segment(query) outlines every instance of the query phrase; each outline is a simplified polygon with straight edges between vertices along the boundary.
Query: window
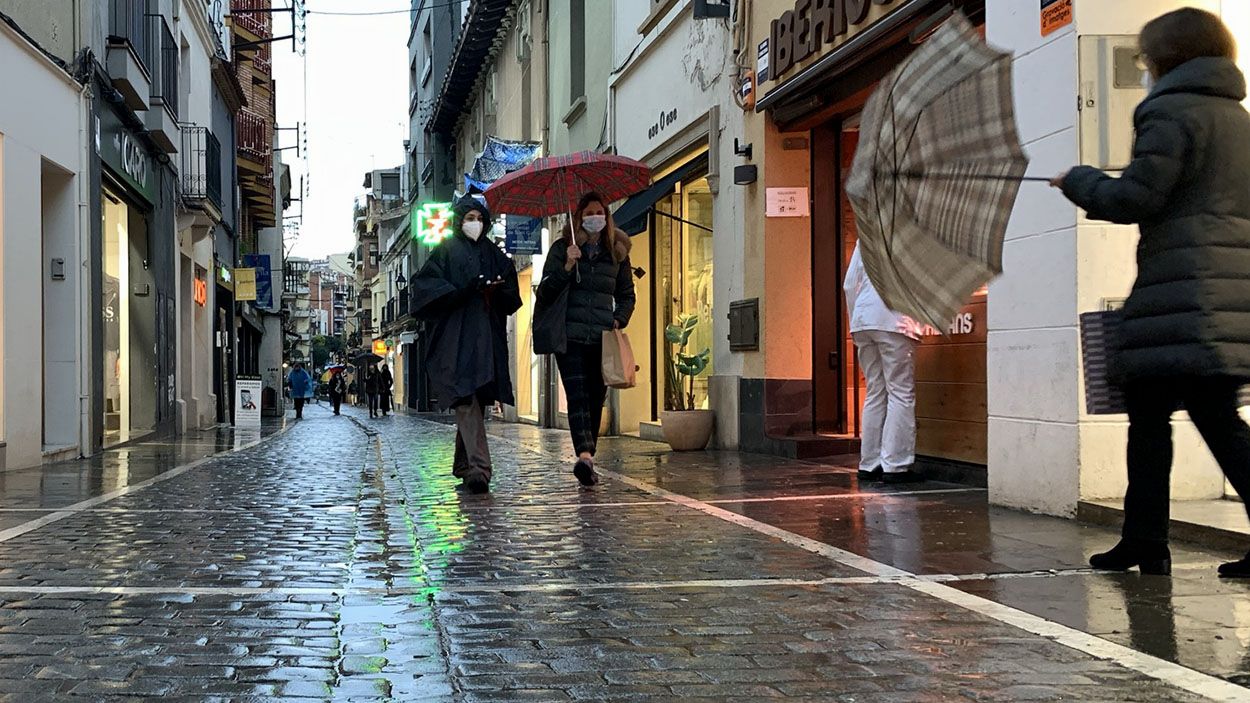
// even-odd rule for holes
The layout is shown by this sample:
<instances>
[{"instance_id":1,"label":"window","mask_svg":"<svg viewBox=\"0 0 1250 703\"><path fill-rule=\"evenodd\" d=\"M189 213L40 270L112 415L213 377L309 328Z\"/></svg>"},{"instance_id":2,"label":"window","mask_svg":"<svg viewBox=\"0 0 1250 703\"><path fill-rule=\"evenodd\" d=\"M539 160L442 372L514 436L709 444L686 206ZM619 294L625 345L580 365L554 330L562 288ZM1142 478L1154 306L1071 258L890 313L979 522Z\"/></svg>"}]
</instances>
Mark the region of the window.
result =
<instances>
[{"instance_id":1,"label":"window","mask_svg":"<svg viewBox=\"0 0 1250 703\"><path fill-rule=\"evenodd\" d=\"M570 78L571 86L570 103L574 103L585 96L586 89L585 13L585 0L570 0L570 60L571 74Z\"/></svg>"},{"instance_id":2,"label":"window","mask_svg":"<svg viewBox=\"0 0 1250 703\"><path fill-rule=\"evenodd\" d=\"M424 61L424 65L420 79L420 84L423 88L428 82L432 74L433 66L433 56L432 35L430 21L428 15L423 30L422 46Z\"/></svg>"},{"instance_id":3,"label":"window","mask_svg":"<svg viewBox=\"0 0 1250 703\"><path fill-rule=\"evenodd\" d=\"M483 89L483 111L486 116L494 116L497 114L496 95L497 73L496 69L492 66L488 73Z\"/></svg>"},{"instance_id":4,"label":"window","mask_svg":"<svg viewBox=\"0 0 1250 703\"><path fill-rule=\"evenodd\" d=\"M400 175L396 173L385 173L381 175L381 192L384 197L392 196L398 198L401 194L401 190Z\"/></svg>"},{"instance_id":5,"label":"window","mask_svg":"<svg viewBox=\"0 0 1250 703\"><path fill-rule=\"evenodd\" d=\"M529 0L525 0L520 6L517 12L516 23L516 61L523 66L528 65L532 49L532 39L531 8Z\"/></svg>"}]
</instances>

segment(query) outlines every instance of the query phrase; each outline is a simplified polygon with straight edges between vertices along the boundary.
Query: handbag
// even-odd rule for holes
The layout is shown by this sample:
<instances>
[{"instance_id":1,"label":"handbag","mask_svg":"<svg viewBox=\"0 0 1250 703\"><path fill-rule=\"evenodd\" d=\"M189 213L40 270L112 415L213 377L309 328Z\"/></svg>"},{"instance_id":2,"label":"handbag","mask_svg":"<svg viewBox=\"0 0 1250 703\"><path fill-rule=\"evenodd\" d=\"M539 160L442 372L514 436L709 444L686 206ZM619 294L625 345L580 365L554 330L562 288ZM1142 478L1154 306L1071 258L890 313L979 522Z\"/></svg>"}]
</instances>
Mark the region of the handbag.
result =
<instances>
[{"instance_id":1,"label":"handbag","mask_svg":"<svg viewBox=\"0 0 1250 703\"><path fill-rule=\"evenodd\" d=\"M619 329L605 330L603 334L601 370L605 385L610 388L623 389L633 388L636 384L636 374L638 369L629 339L625 332Z\"/></svg>"},{"instance_id":2,"label":"handbag","mask_svg":"<svg viewBox=\"0 0 1250 703\"><path fill-rule=\"evenodd\" d=\"M551 354L564 354L567 350L567 312L570 287L566 286L550 303L544 303L540 296L535 302L532 325L532 334L533 350L536 355Z\"/></svg>"},{"instance_id":3,"label":"handbag","mask_svg":"<svg viewBox=\"0 0 1250 703\"><path fill-rule=\"evenodd\" d=\"M1087 414L1095 415L1127 414L1127 405L1122 387L1110 377L1110 362L1119 347L1120 327L1123 321L1122 310L1106 310L1080 314L1080 335L1082 350L1082 360L1085 379L1085 398ZM1243 407L1250 406L1250 386L1243 386L1238 392L1238 406ZM1179 402L1176 411L1184 408Z\"/></svg>"}]
</instances>

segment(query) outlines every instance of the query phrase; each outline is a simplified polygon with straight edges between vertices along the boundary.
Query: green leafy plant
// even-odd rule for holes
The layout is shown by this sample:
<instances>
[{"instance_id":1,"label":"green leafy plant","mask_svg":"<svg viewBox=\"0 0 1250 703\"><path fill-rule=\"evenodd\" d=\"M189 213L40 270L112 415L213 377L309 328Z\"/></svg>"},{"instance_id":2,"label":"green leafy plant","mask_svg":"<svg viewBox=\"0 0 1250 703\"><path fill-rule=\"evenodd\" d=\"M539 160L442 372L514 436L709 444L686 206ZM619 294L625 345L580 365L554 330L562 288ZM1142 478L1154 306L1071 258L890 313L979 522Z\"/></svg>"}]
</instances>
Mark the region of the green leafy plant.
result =
<instances>
[{"instance_id":1,"label":"green leafy plant","mask_svg":"<svg viewBox=\"0 0 1250 703\"><path fill-rule=\"evenodd\" d=\"M665 330L665 339L673 348L668 358L667 373L672 387L676 392L670 394L670 402L675 410L695 410L695 379L706 371L710 363L711 351L706 349L696 354L691 354L686 351L691 336L700 323L699 316L694 314L681 314L675 324L668 325ZM688 379L686 389L682 388L682 377Z\"/></svg>"}]
</instances>

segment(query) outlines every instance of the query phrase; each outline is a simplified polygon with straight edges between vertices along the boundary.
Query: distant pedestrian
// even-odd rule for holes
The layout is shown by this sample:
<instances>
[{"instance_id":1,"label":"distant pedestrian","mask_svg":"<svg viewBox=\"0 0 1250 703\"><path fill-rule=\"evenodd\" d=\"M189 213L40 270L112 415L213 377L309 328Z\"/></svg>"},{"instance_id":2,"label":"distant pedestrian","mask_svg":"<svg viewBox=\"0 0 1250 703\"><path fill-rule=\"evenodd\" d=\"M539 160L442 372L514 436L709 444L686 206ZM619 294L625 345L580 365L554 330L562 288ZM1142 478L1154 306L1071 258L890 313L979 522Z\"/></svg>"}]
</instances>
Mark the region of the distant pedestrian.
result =
<instances>
[{"instance_id":1,"label":"distant pedestrian","mask_svg":"<svg viewBox=\"0 0 1250 703\"><path fill-rule=\"evenodd\" d=\"M379 408L382 416L386 416L391 409L391 404L393 384L393 377L388 365L384 361L380 366L378 374Z\"/></svg>"},{"instance_id":2,"label":"distant pedestrian","mask_svg":"<svg viewBox=\"0 0 1250 703\"><path fill-rule=\"evenodd\" d=\"M365 368L365 388L370 418L378 417L379 403L379 376L377 370L372 365Z\"/></svg>"},{"instance_id":3,"label":"distant pedestrian","mask_svg":"<svg viewBox=\"0 0 1250 703\"><path fill-rule=\"evenodd\" d=\"M467 195L454 204L451 225L452 235L441 242L411 284L417 317L431 324L426 360L430 382L444 407L455 411L457 428L453 473L468 491L479 493L488 492L493 470L485 427L485 409L497 402L514 404L508 347L507 318L522 306L515 265L486 235L493 223L485 203Z\"/></svg>"},{"instance_id":4,"label":"distant pedestrian","mask_svg":"<svg viewBox=\"0 0 1250 703\"><path fill-rule=\"evenodd\" d=\"M344 372L339 372L333 374L330 380L328 389L333 409L334 415L341 415L341 406L347 393L348 387L344 376Z\"/></svg>"},{"instance_id":5,"label":"distant pedestrian","mask_svg":"<svg viewBox=\"0 0 1250 703\"><path fill-rule=\"evenodd\" d=\"M307 400L313 397L314 385L312 377L300 362L296 362L288 376L287 383L294 406L296 419L302 419L304 406Z\"/></svg>"},{"instance_id":6,"label":"distant pedestrian","mask_svg":"<svg viewBox=\"0 0 1250 703\"><path fill-rule=\"evenodd\" d=\"M563 320L535 321L535 345L543 349L555 349L558 368L567 398L570 430L577 457L572 471L583 487L598 483L594 461L607 388L602 375L603 332L614 329L624 329L630 321L636 304L629 235L616 228L604 199L594 192L583 195L572 217L571 227L566 225L562 238L550 247L537 294L545 309L559 316L563 297ZM546 339L548 331L556 333Z\"/></svg>"},{"instance_id":7,"label":"distant pedestrian","mask_svg":"<svg viewBox=\"0 0 1250 703\"><path fill-rule=\"evenodd\" d=\"M1128 481L1121 541L1112 549L1089 559L1094 568L1124 571L1136 566L1144 573L1170 574L1169 525L1170 475L1173 458L1171 416L1183 406L1233 487L1244 500L1250 499L1250 429L1238 414L1238 390L1250 380L1250 155L1250 117L1242 105L1247 96L1246 80L1236 63L1236 40L1217 15L1188 7L1162 15L1144 26L1138 40L1148 94L1136 110L1133 159L1118 179L1089 166L1076 167L1051 182L1093 219L1140 225L1136 282L1123 308L1120 347L1112 362L1112 374L1124 387L1129 419L1127 459ZM1250 577L1250 555L1219 567L1221 577Z\"/></svg>"},{"instance_id":8,"label":"distant pedestrian","mask_svg":"<svg viewBox=\"0 0 1250 703\"><path fill-rule=\"evenodd\" d=\"M858 243L852 255L843 287L849 315L850 329L866 384L866 391L861 419L862 432L859 477L861 481L881 480L887 483L905 483L922 481L924 477L914 470L916 437L915 402L915 355L918 345L918 326L913 320L888 308L866 275Z\"/></svg>"}]
</instances>

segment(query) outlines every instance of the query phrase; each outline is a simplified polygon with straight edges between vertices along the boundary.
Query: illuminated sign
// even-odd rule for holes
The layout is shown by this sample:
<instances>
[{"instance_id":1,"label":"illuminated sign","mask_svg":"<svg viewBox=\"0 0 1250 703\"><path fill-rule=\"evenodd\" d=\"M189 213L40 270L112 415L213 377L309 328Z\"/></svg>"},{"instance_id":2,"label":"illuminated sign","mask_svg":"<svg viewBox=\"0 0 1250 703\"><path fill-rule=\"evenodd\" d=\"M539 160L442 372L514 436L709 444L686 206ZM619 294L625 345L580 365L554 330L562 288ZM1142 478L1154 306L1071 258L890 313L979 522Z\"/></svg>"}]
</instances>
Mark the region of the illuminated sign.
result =
<instances>
[{"instance_id":1,"label":"illuminated sign","mask_svg":"<svg viewBox=\"0 0 1250 703\"><path fill-rule=\"evenodd\" d=\"M207 301L207 281L197 275L193 282L193 297L196 304L202 307L206 305Z\"/></svg>"},{"instance_id":2,"label":"illuminated sign","mask_svg":"<svg viewBox=\"0 0 1250 703\"><path fill-rule=\"evenodd\" d=\"M427 246L435 246L453 233L451 229L452 207L451 203L427 203L415 211L413 228L414 238Z\"/></svg>"},{"instance_id":3,"label":"illuminated sign","mask_svg":"<svg viewBox=\"0 0 1250 703\"><path fill-rule=\"evenodd\" d=\"M388 353L388 347L386 341L380 339L373 341L373 353L378 356L386 356Z\"/></svg>"}]
</instances>

